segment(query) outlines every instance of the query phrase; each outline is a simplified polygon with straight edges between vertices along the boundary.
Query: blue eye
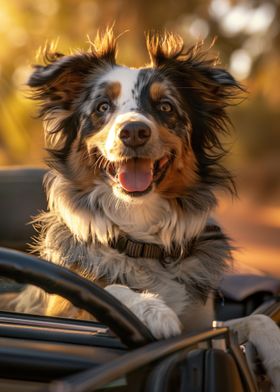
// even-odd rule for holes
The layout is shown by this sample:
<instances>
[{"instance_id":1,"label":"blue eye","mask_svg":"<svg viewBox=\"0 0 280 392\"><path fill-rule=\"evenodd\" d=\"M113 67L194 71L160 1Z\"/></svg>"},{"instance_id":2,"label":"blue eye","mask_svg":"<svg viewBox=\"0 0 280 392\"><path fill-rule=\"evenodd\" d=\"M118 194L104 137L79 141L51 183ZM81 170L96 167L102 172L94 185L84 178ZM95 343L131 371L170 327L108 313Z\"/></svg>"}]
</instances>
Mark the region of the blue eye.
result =
<instances>
[{"instance_id":1,"label":"blue eye","mask_svg":"<svg viewBox=\"0 0 280 392\"><path fill-rule=\"evenodd\" d=\"M105 113L109 111L111 109L111 105L106 101L99 103L96 108L97 112L101 113Z\"/></svg>"},{"instance_id":2,"label":"blue eye","mask_svg":"<svg viewBox=\"0 0 280 392\"><path fill-rule=\"evenodd\" d=\"M172 105L168 102L162 102L158 105L158 109L162 112L166 112L167 113L172 112L173 109Z\"/></svg>"}]
</instances>

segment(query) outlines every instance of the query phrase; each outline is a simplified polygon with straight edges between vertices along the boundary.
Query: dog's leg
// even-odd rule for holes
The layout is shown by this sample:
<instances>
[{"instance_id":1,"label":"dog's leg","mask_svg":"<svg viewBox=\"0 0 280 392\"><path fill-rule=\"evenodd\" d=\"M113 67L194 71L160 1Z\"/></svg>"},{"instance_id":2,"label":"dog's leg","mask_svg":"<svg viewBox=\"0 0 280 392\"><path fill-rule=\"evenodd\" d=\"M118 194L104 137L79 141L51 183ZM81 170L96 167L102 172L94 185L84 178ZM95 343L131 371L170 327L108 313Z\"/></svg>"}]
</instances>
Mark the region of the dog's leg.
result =
<instances>
[{"instance_id":1,"label":"dog's leg","mask_svg":"<svg viewBox=\"0 0 280 392\"><path fill-rule=\"evenodd\" d=\"M87 320L96 320L93 316L84 310L77 308L64 298L63 298L58 295L50 295L49 298L46 309L45 314L45 315L55 317L61 317L78 319Z\"/></svg>"},{"instance_id":2,"label":"dog's leg","mask_svg":"<svg viewBox=\"0 0 280 392\"><path fill-rule=\"evenodd\" d=\"M137 293L126 286L115 284L104 287L107 291L130 309L150 330L154 336L159 339L168 337L180 334L181 330L181 325L176 313L163 302L157 295L146 292L141 293Z\"/></svg>"},{"instance_id":3,"label":"dog's leg","mask_svg":"<svg viewBox=\"0 0 280 392\"><path fill-rule=\"evenodd\" d=\"M227 321L225 324L232 329L237 332L238 335L239 345L247 341L251 342L255 347L262 362L273 385L275 392L280 390L280 331L277 325L273 321L272 319L265 315L257 314L258 315L253 315L243 318Z\"/></svg>"},{"instance_id":4,"label":"dog's leg","mask_svg":"<svg viewBox=\"0 0 280 392\"><path fill-rule=\"evenodd\" d=\"M48 294L41 289L35 286L28 285L28 286L21 291L22 292L16 293L4 294L0 301L1 302L1 310L6 310L14 312L36 314L41 314L41 315L45 313L45 309L48 298ZM2 306L6 302L5 306Z\"/></svg>"}]
</instances>

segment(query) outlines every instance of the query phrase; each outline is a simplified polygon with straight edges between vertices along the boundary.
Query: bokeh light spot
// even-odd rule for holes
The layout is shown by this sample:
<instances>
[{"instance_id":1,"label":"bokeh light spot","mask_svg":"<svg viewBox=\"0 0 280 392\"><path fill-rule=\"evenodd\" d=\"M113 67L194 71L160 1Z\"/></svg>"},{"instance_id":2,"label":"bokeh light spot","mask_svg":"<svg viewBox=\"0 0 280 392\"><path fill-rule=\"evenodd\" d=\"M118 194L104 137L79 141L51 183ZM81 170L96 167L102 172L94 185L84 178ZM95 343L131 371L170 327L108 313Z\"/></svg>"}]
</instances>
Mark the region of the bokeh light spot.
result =
<instances>
[{"instance_id":1,"label":"bokeh light spot","mask_svg":"<svg viewBox=\"0 0 280 392\"><path fill-rule=\"evenodd\" d=\"M250 73L252 65L252 59L248 52L246 50L242 49L238 49L233 52L230 57L230 71L239 79L244 79L248 77Z\"/></svg>"}]
</instances>

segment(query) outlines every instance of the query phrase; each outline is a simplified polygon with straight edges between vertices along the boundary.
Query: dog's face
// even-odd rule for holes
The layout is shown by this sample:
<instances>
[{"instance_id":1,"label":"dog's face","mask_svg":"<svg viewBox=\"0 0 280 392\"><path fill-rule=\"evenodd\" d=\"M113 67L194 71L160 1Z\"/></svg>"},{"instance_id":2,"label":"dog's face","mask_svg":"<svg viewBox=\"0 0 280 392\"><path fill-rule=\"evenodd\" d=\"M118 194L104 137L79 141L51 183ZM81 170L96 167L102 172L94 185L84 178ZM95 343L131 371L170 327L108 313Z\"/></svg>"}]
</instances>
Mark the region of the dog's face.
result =
<instances>
[{"instance_id":1,"label":"dog's face","mask_svg":"<svg viewBox=\"0 0 280 392\"><path fill-rule=\"evenodd\" d=\"M96 79L89 98L81 107L87 120L81 130L82 139L89 155L96 154L100 173L113 188L115 195L120 198L135 197L140 197L150 192L157 192L167 194L181 193L184 188L192 185L196 179L195 169L196 163L190 142L191 127L187 112L184 107L182 100L175 87L157 70L153 68L133 69L118 66L114 66L109 70Z\"/></svg>"},{"instance_id":2,"label":"dog's face","mask_svg":"<svg viewBox=\"0 0 280 392\"><path fill-rule=\"evenodd\" d=\"M46 121L46 138L56 169L72 180L81 191L88 192L100 182L105 183L110 187L117 198L124 200L139 199L151 193L157 193L167 198L177 198L183 196L199 184L206 183L212 184L226 181L226 175L217 169L217 154L222 151L217 136L218 131L223 131L227 119L224 109L229 99L239 87L237 83L226 71L214 67L212 62L201 59L201 52L194 50L184 53L181 39L170 35L160 38L156 37L148 39L148 47L152 62L151 66L137 69L120 66L115 63L115 40L108 35L92 52L70 56L57 55L46 67L37 66L29 82L30 86L37 89L36 98L42 100L42 113Z\"/></svg>"}]
</instances>

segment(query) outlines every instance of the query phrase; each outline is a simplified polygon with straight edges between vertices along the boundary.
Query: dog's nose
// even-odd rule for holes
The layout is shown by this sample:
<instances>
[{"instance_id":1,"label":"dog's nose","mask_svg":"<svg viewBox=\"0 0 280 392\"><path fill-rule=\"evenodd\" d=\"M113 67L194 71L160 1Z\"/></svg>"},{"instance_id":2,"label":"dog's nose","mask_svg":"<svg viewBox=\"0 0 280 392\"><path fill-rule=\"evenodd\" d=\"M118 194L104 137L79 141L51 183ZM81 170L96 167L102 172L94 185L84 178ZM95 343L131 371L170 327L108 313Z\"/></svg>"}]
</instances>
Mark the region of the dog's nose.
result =
<instances>
[{"instance_id":1,"label":"dog's nose","mask_svg":"<svg viewBox=\"0 0 280 392\"><path fill-rule=\"evenodd\" d=\"M138 147L142 146L147 143L151 135L151 131L150 127L146 124L142 122L135 121L133 122L127 123L121 130L119 136L119 137L126 146L135 148Z\"/></svg>"}]
</instances>

